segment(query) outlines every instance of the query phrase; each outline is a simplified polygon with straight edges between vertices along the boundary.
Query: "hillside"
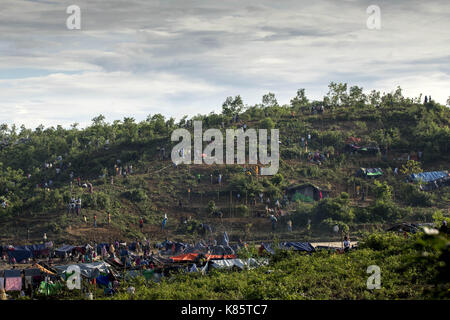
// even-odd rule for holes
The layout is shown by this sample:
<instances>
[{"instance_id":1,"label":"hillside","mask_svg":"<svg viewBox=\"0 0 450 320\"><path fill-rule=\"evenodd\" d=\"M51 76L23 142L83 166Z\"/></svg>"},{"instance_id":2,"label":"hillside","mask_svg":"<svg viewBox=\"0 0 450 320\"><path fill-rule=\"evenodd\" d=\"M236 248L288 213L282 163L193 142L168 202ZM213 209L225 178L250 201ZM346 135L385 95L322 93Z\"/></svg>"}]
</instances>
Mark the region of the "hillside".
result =
<instances>
[{"instance_id":1,"label":"hillside","mask_svg":"<svg viewBox=\"0 0 450 320\"><path fill-rule=\"evenodd\" d=\"M138 123L132 117L108 124L102 115L94 118L91 126L80 130L75 123L70 129L38 127L34 130L3 125L0 129L0 202L5 204L0 210L0 243L24 244L41 241L44 233L56 243L76 243L93 241L132 240L145 237L153 241L160 241L166 238L193 242L201 237L210 238L227 231L232 240L260 241L275 238L290 240L325 241L340 240L341 234L332 231L335 224L356 238L365 231L383 229L397 222L429 223L450 215L450 187L445 186L429 191L420 191L420 185L405 182L408 175L415 172L448 170L450 161L450 109L434 102L423 103L420 98L411 99L403 97L400 90L387 94L356 95L353 87L347 92L335 92L330 84L330 93L321 101L309 101L300 89L289 105L279 106L273 94L266 95L260 105L244 107L240 97L227 98L221 114L198 115L190 119L184 118L177 123L158 114ZM242 127L280 129L280 171L274 176L256 176L255 165L173 165L169 154L176 143L170 141L171 132L178 128L192 129L191 120L202 120L204 130L211 128L225 129ZM330 197L319 201L295 201L283 202L283 198L288 186L313 184ZM274 233L265 208L267 196L273 209L276 198L282 202L282 213ZM381 168L383 175L376 178L358 177L354 174L361 168ZM81 216L68 212L67 207L72 197L82 199ZM368 151L351 152L349 144L368 147ZM202 234L201 223L212 226L213 234ZM161 221L166 213L168 218L166 229L161 230ZM286 224L289 219L294 223L292 232L287 231ZM314 161L316 151L324 155L321 161ZM124 171L132 166L126 176L117 173L121 166ZM144 221L143 231L139 227L140 216ZM92 184L93 192L81 185ZM107 223L107 212L111 213L111 224ZM97 228L93 224L93 216L97 216ZM260 192L264 194L263 203L259 199ZM218 183L218 174L224 178Z\"/></svg>"}]
</instances>

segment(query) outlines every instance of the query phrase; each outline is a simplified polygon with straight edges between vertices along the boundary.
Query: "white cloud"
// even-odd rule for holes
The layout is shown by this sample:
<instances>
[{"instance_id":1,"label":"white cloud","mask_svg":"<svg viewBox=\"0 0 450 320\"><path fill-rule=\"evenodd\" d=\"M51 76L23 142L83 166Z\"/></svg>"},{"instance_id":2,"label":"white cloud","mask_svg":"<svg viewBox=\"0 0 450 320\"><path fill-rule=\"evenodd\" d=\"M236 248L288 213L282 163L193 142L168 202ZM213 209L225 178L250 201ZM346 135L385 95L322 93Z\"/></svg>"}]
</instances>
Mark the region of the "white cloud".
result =
<instances>
[{"instance_id":1,"label":"white cloud","mask_svg":"<svg viewBox=\"0 0 450 320\"><path fill-rule=\"evenodd\" d=\"M0 9L0 122L51 125L79 122L85 124L96 115L104 112L110 121L128 116L143 119L146 114L160 112L168 116L190 115L218 110L226 96L240 94L247 104L259 103L264 92L275 92L280 103L288 103L298 88L306 88L310 97L320 99L327 91L328 82L335 81L363 86L368 90L392 91L400 84L407 95L429 94L443 104L449 95L450 55L450 4L443 0L423 2L416 0L393 1L380 0L382 30L366 29L366 8L373 3L369 1L307 1L289 0L278 2L268 0L226 1L181 0L177 1L147 0L89 0L76 1L82 10L82 31L70 31L65 28L65 8L74 1L45 1L1 0Z\"/></svg>"}]
</instances>

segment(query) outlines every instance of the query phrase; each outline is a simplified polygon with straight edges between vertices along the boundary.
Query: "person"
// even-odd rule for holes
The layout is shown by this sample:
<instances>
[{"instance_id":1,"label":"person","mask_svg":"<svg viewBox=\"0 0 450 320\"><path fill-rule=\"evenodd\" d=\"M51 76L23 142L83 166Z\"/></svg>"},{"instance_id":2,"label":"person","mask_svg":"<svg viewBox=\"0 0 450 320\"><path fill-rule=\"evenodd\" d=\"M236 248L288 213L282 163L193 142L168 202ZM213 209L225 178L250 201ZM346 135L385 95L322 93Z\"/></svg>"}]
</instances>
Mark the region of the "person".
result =
<instances>
[{"instance_id":1,"label":"person","mask_svg":"<svg viewBox=\"0 0 450 320\"><path fill-rule=\"evenodd\" d=\"M76 203L76 212L78 216L80 215L81 211L81 198L78 198L77 202Z\"/></svg>"},{"instance_id":2,"label":"person","mask_svg":"<svg viewBox=\"0 0 450 320\"><path fill-rule=\"evenodd\" d=\"M97 226L97 221L96 223L97 219L96 215L94 215L94 228L98 227Z\"/></svg>"},{"instance_id":3,"label":"person","mask_svg":"<svg viewBox=\"0 0 450 320\"><path fill-rule=\"evenodd\" d=\"M445 219L442 223L441 227L439 228L439 232L444 234L448 234L449 232L448 225L447 227L447 222Z\"/></svg>"},{"instance_id":4,"label":"person","mask_svg":"<svg viewBox=\"0 0 450 320\"><path fill-rule=\"evenodd\" d=\"M290 220L289 219L287 223L288 229L289 230L287 231L292 232L292 221Z\"/></svg>"},{"instance_id":5,"label":"person","mask_svg":"<svg viewBox=\"0 0 450 320\"><path fill-rule=\"evenodd\" d=\"M109 226L111 222L111 216L109 211L107 214L107 220Z\"/></svg>"},{"instance_id":6,"label":"person","mask_svg":"<svg viewBox=\"0 0 450 320\"><path fill-rule=\"evenodd\" d=\"M167 214L165 214L165 215L162 222L162 230L164 230L166 224L168 219L167 216Z\"/></svg>"},{"instance_id":7,"label":"person","mask_svg":"<svg viewBox=\"0 0 450 320\"><path fill-rule=\"evenodd\" d=\"M45 234L44 232L43 239L44 244L47 240L47 236L46 233Z\"/></svg>"},{"instance_id":8,"label":"person","mask_svg":"<svg viewBox=\"0 0 450 320\"><path fill-rule=\"evenodd\" d=\"M201 181L201 175L199 174L197 174L197 182L200 183Z\"/></svg>"},{"instance_id":9,"label":"person","mask_svg":"<svg viewBox=\"0 0 450 320\"><path fill-rule=\"evenodd\" d=\"M83 215L83 218L86 225L87 223L87 219L86 215Z\"/></svg>"},{"instance_id":10,"label":"person","mask_svg":"<svg viewBox=\"0 0 450 320\"><path fill-rule=\"evenodd\" d=\"M348 236L346 235L344 238L343 244L344 246L344 252L348 252L350 249L350 240Z\"/></svg>"},{"instance_id":11,"label":"person","mask_svg":"<svg viewBox=\"0 0 450 320\"><path fill-rule=\"evenodd\" d=\"M271 213L270 217L272 224L272 230L275 231L276 227L277 218L272 214Z\"/></svg>"},{"instance_id":12,"label":"person","mask_svg":"<svg viewBox=\"0 0 450 320\"><path fill-rule=\"evenodd\" d=\"M142 233L143 230L144 222L142 217L140 217L139 224L139 226Z\"/></svg>"}]
</instances>

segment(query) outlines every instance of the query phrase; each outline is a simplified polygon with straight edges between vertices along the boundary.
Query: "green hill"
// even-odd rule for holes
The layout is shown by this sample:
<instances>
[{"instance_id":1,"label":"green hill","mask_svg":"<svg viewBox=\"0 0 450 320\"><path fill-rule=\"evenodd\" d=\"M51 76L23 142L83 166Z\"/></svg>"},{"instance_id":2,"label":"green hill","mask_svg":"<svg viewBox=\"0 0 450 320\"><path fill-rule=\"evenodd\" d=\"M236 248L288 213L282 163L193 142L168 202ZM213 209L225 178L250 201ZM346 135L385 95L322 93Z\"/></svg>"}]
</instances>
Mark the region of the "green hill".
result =
<instances>
[{"instance_id":1,"label":"green hill","mask_svg":"<svg viewBox=\"0 0 450 320\"><path fill-rule=\"evenodd\" d=\"M221 114L214 113L181 119L178 123L159 114L148 117L145 121L137 122L131 117L109 123L101 115L93 119L91 126L79 130L76 123L69 128L56 127L32 129L0 126L0 202L5 204L0 210L0 243L23 243L40 241L45 231L50 240L61 242L107 241L117 239L129 240L145 237L160 241L166 237L191 241L202 236L201 222L211 225L214 236L226 230L233 240L261 241L274 238L314 241L340 239L331 229L336 224L356 238L364 231L383 228L397 222L432 222L449 214L450 190L448 186L430 191L421 191L419 184L405 183L407 175L415 172L448 170L450 155L450 109L433 101L424 103L420 99L402 97L401 89L384 95L374 91L365 96L357 86L342 90L332 82L329 94L321 101L309 101L300 89L289 105L279 106L273 94L264 95L261 105L245 106L239 96L226 98ZM204 130L211 128L237 128L246 124L248 128L275 128L280 130L280 170L276 176L256 176L254 165L173 165L169 155L175 143L170 141L171 133L178 128L192 129L191 120L202 120ZM283 206L276 231L272 232L264 203L260 202L259 193L264 193L264 201L270 196L272 208L276 199L282 200L287 187L308 183L328 192L329 198L318 201L291 201ZM356 177L355 173L361 168L381 168L383 175L375 178ZM68 212L67 207L72 197L83 199L81 216ZM351 142L369 150L355 153L349 151ZM131 166L133 170L125 177L118 175L116 171ZM166 213L169 219L166 230L161 230L161 220ZM77 184L78 177L82 184L92 183L93 193ZM311 159L317 151L324 155L321 162ZM293 231L288 233L286 225L288 219L293 220ZM144 230L139 229L139 218L144 218ZM216 183L219 173L223 176L222 184ZM111 213L111 224L107 223L107 212ZM97 229L93 225L93 216L97 216ZM394 174L394 167L399 169L399 175ZM237 114L240 119L232 121ZM248 175L244 168L253 174Z\"/></svg>"}]
</instances>

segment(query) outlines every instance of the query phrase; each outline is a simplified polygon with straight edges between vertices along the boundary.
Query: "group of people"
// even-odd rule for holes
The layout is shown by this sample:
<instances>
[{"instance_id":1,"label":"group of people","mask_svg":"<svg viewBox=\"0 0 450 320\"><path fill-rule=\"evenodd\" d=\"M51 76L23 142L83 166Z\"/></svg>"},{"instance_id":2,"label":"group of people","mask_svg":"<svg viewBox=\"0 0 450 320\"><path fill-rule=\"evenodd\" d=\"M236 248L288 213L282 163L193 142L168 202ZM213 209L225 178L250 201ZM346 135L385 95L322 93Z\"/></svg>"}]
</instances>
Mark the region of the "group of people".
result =
<instances>
[{"instance_id":1,"label":"group of people","mask_svg":"<svg viewBox=\"0 0 450 320\"><path fill-rule=\"evenodd\" d=\"M80 196L77 200L73 197L72 197L69 204L68 205L68 212L69 214L76 213L78 217L81 213L81 205L82 201Z\"/></svg>"}]
</instances>

